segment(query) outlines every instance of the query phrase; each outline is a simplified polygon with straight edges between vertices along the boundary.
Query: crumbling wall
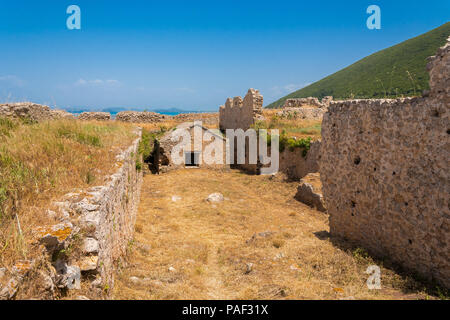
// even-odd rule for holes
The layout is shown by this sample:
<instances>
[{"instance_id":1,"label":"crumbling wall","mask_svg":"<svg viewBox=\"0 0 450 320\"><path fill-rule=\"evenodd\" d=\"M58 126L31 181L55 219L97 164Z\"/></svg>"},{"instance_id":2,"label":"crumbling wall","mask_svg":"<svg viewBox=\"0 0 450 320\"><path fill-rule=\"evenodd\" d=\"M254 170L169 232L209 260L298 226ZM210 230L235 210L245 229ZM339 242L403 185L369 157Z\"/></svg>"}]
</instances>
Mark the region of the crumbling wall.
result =
<instances>
[{"instance_id":1,"label":"crumbling wall","mask_svg":"<svg viewBox=\"0 0 450 320\"><path fill-rule=\"evenodd\" d=\"M321 142L319 140L311 142L310 148L305 156L303 156L303 148L296 148L291 151L288 147L282 152L280 154L280 158L279 162L280 166L279 171L285 173L289 179L298 180L304 177L310 173L318 172L319 170L320 146Z\"/></svg>"},{"instance_id":2,"label":"crumbling wall","mask_svg":"<svg viewBox=\"0 0 450 320\"><path fill-rule=\"evenodd\" d=\"M306 108L294 108L286 107L288 108L284 108L277 112L277 114L280 118L289 119L297 119L318 120L322 120L323 116L323 115L326 111L326 109L322 108L310 108L312 107Z\"/></svg>"},{"instance_id":3,"label":"crumbling wall","mask_svg":"<svg viewBox=\"0 0 450 320\"><path fill-rule=\"evenodd\" d=\"M345 238L358 245L367 248L375 255L384 256L430 279L435 279L445 286L450 287L450 172L449 168L450 150L450 94L450 43L446 44L430 61L429 65L431 90L426 97L388 100L355 100L332 103L323 119L320 171L324 196L330 216L330 229L333 236Z\"/></svg>"},{"instance_id":4,"label":"crumbling wall","mask_svg":"<svg viewBox=\"0 0 450 320\"><path fill-rule=\"evenodd\" d=\"M263 96L258 92L260 91L250 88L243 100L241 97L228 98L224 106L220 106L219 111L219 126L221 130L232 129L240 129L246 130L252 126L258 119L262 119L262 114Z\"/></svg>"},{"instance_id":5,"label":"crumbling wall","mask_svg":"<svg viewBox=\"0 0 450 320\"><path fill-rule=\"evenodd\" d=\"M137 139L126 149L117 155L116 172L108 177L106 184L85 190L78 190L65 195L60 201L54 202L47 213L61 222L52 226L38 227L33 231L39 250L44 250L41 261L30 261L22 262L14 267L11 275L11 279L3 289L0 285L0 299L12 299L21 288L22 284L27 284L35 289L41 290L37 298L49 299L58 297L57 288L63 291L68 290L75 290L90 298L99 299L114 286L114 274L117 264L126 253L129 243L133 236L142 180L142 172L139 165L142 160L138 150L141 134L139 129ZM38 272L38 277L34 273ZM41 266L38 270L37 265Z\"/></svg>"},{"instance_id":6,"label":"crumbling wall","mask_svg":"<svg viewBox=\"0 0 450 320\"><path fill-rule=\"evenodd\" d=\"M173 116L173 120L181 122L198 121L202 121L203 126L204 125L217 125L219 122L219 117L218 113L208 113L204 112L206 113L184 113Z\"/></svg>"},{"instance_id":7,"label":"crumbling wall","mask_svg":"<svg viewBox=\"0 0 450 320\"><path fill-rule=\"evenodd\" d=\"M78 117L79 120L86 120L107 121L111 120L111 114L107 112L82 112Z\"/></svg>"},{"instance_id":8,"label":"crumbling wall","mask_svg":"<svg viewBox=\"0 0 450 320\"><path fill-rule=\"evenodd\" d=\"M279 167L278 172L284 173L288 179L295 180L299 180L307 175L307 174L319 171L320 147L321 142L318 140L312 142L308 151L304 157L303 152L303 148L293 148L295 149L286 148L281 152L279 154ZM233 168L237 168L251 174L260 174L261 168L270 167L271 164L263 165L258 159L256 164L250 164L249 147L249 139L246 139L245 159L243 164L237 164L232 166ZM234 148L235 164L237 157L237 143L235 143ZM268 145L267 151L267 155L271 157L271 149ZM259 153L259 144L258 142L257 149Z\"/></svg>"},{"instance_id":9,"label":"crumbling wall","mask_svg":"<svg viewBox=\"0 0 450 320\"><path fill-rule=\"evenodd\" d=\"M29 102L22 102L18 103L12 103L0 104L0 117L16 118L27 119L34 121L40 121L60 119L75 119L74 115L63 110L52 109L47 106L33 103Z\"/></svg>"},{"instance_id":10,"label":"crumbling wall","mask_svg":"<svg viewBox=\"0 0 450 320\"><path fill-rule=\"evenodd\" d=\"M301 98L297 98L287 99L284 104L282 108L303 108L307 107L320 108L327 108L333 99L333 97L329 96L322 98L322 101L319 101L319 99L315 97Z\"/></svg>"},{"instance_id":11,"label":"crumbling wall","mask_svg":"<svg viewBox=\"0 0 450 320\"><path fill-rule=\"evenodd\" d=\"M115 118L118 121L137 123L147 123L162 122L172 117L153 112L149 112L143 111L145 112L131 111L123 111L118 113L117 114Z\"/></svg>"}]
</instances>

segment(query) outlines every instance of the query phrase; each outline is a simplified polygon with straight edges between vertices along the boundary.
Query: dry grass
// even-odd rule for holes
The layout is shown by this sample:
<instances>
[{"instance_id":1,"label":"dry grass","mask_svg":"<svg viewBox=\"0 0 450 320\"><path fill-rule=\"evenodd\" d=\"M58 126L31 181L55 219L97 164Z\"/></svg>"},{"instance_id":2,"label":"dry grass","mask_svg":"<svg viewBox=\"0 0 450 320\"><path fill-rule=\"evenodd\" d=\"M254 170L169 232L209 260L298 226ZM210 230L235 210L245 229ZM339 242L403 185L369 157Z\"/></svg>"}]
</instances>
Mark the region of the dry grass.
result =
<instances>
[{"instance_id":1,"label":"dry grass","mask_svg":"<svg viewBox=\"0 0 450 320\"><path fill-rule=\"evenodd\" d=\"M64 120L30 124L0 118L0 266L9 267L20 259L32 259L38 254L38 250L32 249L32 231L38 226L43 226L54 222L46 212L50 202L75 189L101 184L105 175L112 173L115 157L119 150L130 143L135 137L132 132L133 126L127 124L100 122L83 122ZM21 231L19 231L17 219L20 223Z\"/></svg>"},{"instance_id":2,"label":"dry grass","mask_svg":"<svg viewBox=\"0 0 450 320\"><path fill-rule=\"evenodd\" d=\"M175 127L179 124L179 122L171 119L163 122L143 123L137 123L134 125L141 127L145 130L146 130L150 132L156 132L167 131Z\"/></svg>"},{"instance_id":3,"label":"dry grass","mask_svg":"<svg viewBox=\"0 0 450 320\"><path fill-rule=\"evenodd\" d=\"M134 242L128 260L128 265L119 272L113 294L115 299L340 299L348 297L359 299L414 299L427 297L424 293L409 289L411 281L382 266L380 261L375 262L361 250L353 251L332 243L328 236L329 227L327 215L316 211L294 200L297 184L261 176L250 176L234 170L223 172L200 169L186 169L159 175L147 175L144 180ZM366 281L368 276L365 272L368 266L375 263L379 263L382 271L382 290L367 290ZM226 198L224 202L213 205L204 200L212 192L221 192ZM171 196L180 196L181 200L173 202ZM137 277L138 281L133 282L129 277ZM257 235L269 231L266 235Z\"/></svg>"},{"instance_id":4,"label":"dry grass","mask_svg":"<svg viewBox=\"0 0 450 320\"><path fill-rule=\"evenodd\" d=\"M275 114L281 110L279 109L263 109L263 116L267 119L263 121L259 121L254 125L259 128L274 129L284 130L287 136L291 137L302 138L306 138L310 137L314 140L321 139L321 121L317 120L295 119L281 119Z\"/></svg>"}]
</instances>

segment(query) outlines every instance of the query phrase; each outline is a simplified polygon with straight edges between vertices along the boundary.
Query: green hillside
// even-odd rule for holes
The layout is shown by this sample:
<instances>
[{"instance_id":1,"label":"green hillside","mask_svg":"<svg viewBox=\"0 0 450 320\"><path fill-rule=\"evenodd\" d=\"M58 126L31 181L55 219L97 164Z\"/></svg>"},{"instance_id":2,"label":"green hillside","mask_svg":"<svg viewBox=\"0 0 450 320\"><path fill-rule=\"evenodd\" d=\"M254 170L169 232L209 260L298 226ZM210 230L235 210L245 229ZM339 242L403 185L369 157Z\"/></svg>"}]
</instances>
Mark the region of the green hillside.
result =
<instances>
[{"instance_id":1,"label":"green hillside","mask_svg":"<svg viewBox=\"0 0 450 320\"><path fill-rule=\"evenodd\" d=\"M280 99L267 106L267 108L276 108L281 107L286 99L295 98L332 96L336 99L363 98L378 98L420 95L422 91L429 88L429 77L426 69L427 57L435 54L436 50L445 44L446 40L450 34L450 21L440 27L419 36L373 54L325 78Z\"/></svg>"}]
</instances>

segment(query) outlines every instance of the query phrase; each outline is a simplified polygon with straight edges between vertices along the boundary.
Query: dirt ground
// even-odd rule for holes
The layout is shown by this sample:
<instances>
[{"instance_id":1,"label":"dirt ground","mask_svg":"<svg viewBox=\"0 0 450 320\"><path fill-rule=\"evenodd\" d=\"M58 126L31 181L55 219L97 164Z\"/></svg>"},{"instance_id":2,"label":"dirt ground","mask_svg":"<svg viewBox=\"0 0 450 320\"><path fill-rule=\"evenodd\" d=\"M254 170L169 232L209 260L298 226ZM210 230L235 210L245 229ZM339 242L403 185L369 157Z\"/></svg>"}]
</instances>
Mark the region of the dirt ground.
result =
<instances>
[{"instance_id":1,"label":"dirt ground","mask_svg":"<svg viewBox=\"0 0 450 320\"><path fill-rule=\"evenodd\" d=\"M426 294L420 284L383 266L381 261L374 261L361 249L349 248L330 239L327 215L312 209L294 199L298 182L286 182L281 177L251 176L236 170L214 171L195 168L169 172L165 174L145 176L136 226L135 239L130 245L127 264L118 271L112 296L116 299L422 299L435 298ZM381 290L368 290L366 282L369 275L365 273L368 266L374 264L381 266ZM213 192L221 192L225 198L224 202L212 203L205 200Z\"/></svg>"}]
</instances>

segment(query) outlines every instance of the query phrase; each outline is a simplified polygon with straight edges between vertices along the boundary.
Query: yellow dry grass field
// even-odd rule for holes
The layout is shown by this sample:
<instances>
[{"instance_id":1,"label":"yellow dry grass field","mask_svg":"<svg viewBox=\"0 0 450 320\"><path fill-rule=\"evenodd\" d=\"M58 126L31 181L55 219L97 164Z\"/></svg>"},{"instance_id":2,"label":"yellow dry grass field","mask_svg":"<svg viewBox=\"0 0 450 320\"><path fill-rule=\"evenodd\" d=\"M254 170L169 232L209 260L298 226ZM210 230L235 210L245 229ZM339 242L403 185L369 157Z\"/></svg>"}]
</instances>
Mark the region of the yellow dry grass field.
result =
<instances>
[{"instance_id":1,"label":"yellow dry grass field","mask_svg":"<svg viewBox=\"0 0 450 320\"><path fill-rule=\"evenodd\" d=\"M38 227L58 223L46 213L51 202L56 201L63 195L69 192L101 184L106 175L113 173L115 156L136 137L133 131L134 126L126 124L110 122L84 122L73 120L62 120L37 123L30 123L18 120L2 119L0 121L0 267L10 268L19 261L33 259L41 252L34 247L33 231Z\"/></svg>"},{"instance_id":2,"label":"yellow dry grass field","mask_svg":"<svg viewBox=\"0 0 450 320\"><path fill-rule=\"evenodd\" d=\"M408 299L429 298L421 286L409 278L402 276L383 266L381 261L374 261L360 249L353 249L333 243L329 237L328 216L312 209L293 199L298 183L285 181L280 178L248 175L236 170L215 171L195 168L178 170L159 175L145 175L134 238L130 246L126 264L119 269L111 296L116 299ZM366 284L368 276L365 272L368 266L377 263L381 268L381 290L369 290ZM211 203L204 200L214 192L221 192L225 198L224 202Z\"/></svg>"}]
</instances>

